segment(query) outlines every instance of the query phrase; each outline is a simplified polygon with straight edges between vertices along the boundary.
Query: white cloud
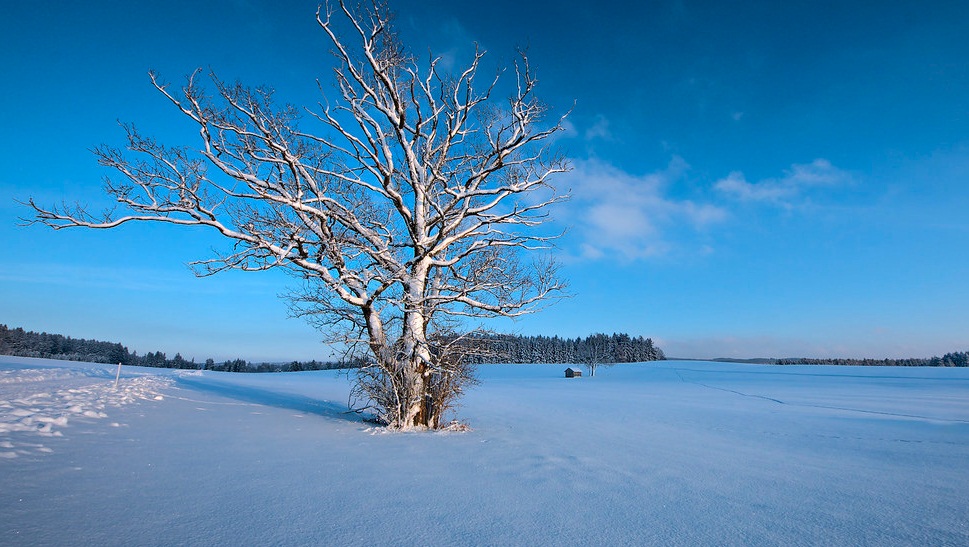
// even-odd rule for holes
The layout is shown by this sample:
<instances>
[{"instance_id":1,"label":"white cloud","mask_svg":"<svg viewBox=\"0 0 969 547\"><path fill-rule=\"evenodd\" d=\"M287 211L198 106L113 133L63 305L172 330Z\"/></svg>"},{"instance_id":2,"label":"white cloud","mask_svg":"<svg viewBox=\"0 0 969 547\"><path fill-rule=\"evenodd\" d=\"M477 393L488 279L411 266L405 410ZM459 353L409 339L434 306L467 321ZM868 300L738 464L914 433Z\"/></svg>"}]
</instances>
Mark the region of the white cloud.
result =
<instances>
[{"instance_id":1,"label":"white cloud","mask_svg":"<svg viewBox=\"0 0 969 547\"><path fill-rule=\"evenodd\" d=\"M613 140L613 136L610 130L608 119L605 116L597 115L593 124L586 129L584 136L587 141L590 141L596 139L601 139L609 141Z\"/></svg>"},{"instance_id":2,"label":"white cloud","mask_svg":"<svg viewBox=\"0 0 969 547\"><path fill-rule=\"evenodd\" d=\"M443 73L463 71L473 58L475 44L479 45L484 51L488 49L480 44L468 30L458 19L452 17L442 20L435 32L428 34L424 33L432 55L440 58L437 69ZM425 22L409 17L408 22L413 32L420 32ZM423 59L424 52L418 49L414 53Z\"/></svg>"},{"instance_id":3,"label":"white cloud","mask_svg":"<svg viewBox=\"0 0 969 547\"><path fill-rule=\"evenodd\" d=\"M833 187L849 183L852 177L848 172L833 166L827 159L817 159L809 164L794 164L782 178L771 178L752 183L747 181L743 173L739 171L732 172L725 178L718 181L715 185L716 189L738 200L767 202L786 207L792 207L809 190L819 187Z\"/></svg>"},{"instance_id":4,"label":"white cloud","mask_svg":"<svg viewBox=\"0 0 969 547\"><path fill-rule=\"evenodd\" d=\"M643 175L632 175L610 164L597 160L578 160L574 162L574 169L559 181L571 186L573 198L564 208L567 220L580 240L579 246L581 258L593 259L616 256L630 261L666 254L678 247L669 235L685 226L693 230L700 230L725 218L727 212L716 206L671 198L663 194L670 184L681 177L689 167L681 158L675 156L666 169ZM709 247L703 247L701 254L710 252Z\"/></svg>"},{"instance_id":5,"label":"white cloud","mask_svg":"<svg viewBox=\"0 0 969 547\"><path fill-rule=\"evenodd\" d=\"M578 137L579 133L574 123L570 119L566 118L567 119L562 120L561 127L563 129L551 137L555 140L563 138L573 138Z\"/></svg>"},{"instance_id":6,"label":"white cloud","mask_svg":"<svg viewBox=\"0 0 969 547\"><path fill-rule=\"evenodd\" d=\"M795 187L782 184L774 180L762 181L758 183L751 183L746 180L742 172L733 171L726 178L720 180L715 184L715 188L743 201L768 201L779 202L795 196L799 190Z\"/></svg>"}]
</instances>

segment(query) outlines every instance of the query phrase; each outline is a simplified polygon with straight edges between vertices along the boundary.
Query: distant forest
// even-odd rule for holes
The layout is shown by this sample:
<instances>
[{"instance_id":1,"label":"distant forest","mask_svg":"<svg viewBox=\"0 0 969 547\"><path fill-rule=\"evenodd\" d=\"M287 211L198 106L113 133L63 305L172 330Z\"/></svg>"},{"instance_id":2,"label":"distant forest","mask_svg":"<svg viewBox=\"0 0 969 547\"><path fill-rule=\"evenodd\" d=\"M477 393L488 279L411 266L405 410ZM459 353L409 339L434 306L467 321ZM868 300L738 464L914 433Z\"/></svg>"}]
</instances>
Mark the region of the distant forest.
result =
<instances>
[{"instance_id":1,"label":"distant forest","mask_svg":"<svg viewBox=\"0 0 969 547\"><path fill-rule=\"evenodd\" d=\"M72 338L58 334L38 333L0 324L0 355L5 355L116 364L165 368L196 369L236 372L274 372L352 368L363 364L358 361L292 361L288 363L252 363L240 358L221 362L208 359L202 363L184 359L179 353L169 359L164 352L149 352L141 356L119 343ZM467 359L473 363L554 364L580 364L594 361L599 364L642 362L665 359L664 353L650 338L632 337L626 334L596 334L583 338L561 338L557 336L496 335L480 336L473 341L483 349ZM969 367L969 352L952 352L939 357L896 359L838 359L794 358L772 359L723 359L728 361L785 365L908 366Z\"/></svg>"},{"instance_id":2,"label":"distant forest","mask_svg":"<svg viewBox=\"0 0 969 547\"><path fill-rule=\"evenodd\" d=\"M218 363L209 358L203 363L196 363L194 359L186 360L177 352L174 357L168 358L164 352L149 352L143 355L132 352L122 344L95 340L77 339L62 335L25 331L21 328L10 329L5 325L0 324L0 355L6 355L77 361L163 368L192 369L202 369L235 372L274 372L308 370L322 370L352 366L345 363L312 361L306 362L294 361L286 364L274 363L253 364L243 359L236 359Z\"/></svg>"},{"instance_id":3,"label":"distant forest","mask_svg":"<svg viewBox=\"0 0 969 547\"><path fill-rule=\"evenodd\" d=\"M812 365L822 364L827 365L858 366L925 366L948 367L969 367L969 352L947 353L941 357L893 359L855 359L833 358L824 359L802 358L769 359L765 361L769 364L788 365L797 365L801 364Z\"/></svg>"},{"instance_id":4,"label":"distant forest","mask_svg":"<svg viewBox=\"0 0 969 547\"><path fill-rule=\"evenodd\" d=\"M164 368L199 369L234 372L277 372L360 367L361 361L320 361L253 364L241 358L218 363L211 358L202 363L184 359L179 352L169 359L164 352L149 352L141 356L119 343L72 338L58 334L40 333L0 325L0 355L31 357ZM638 362L665 359L662 350L655 346L650 338L632 337L626 334L597 334L584 338L566 338L538 336L492 335L475 337L472 342L481 349L467 359L473 363L505 363L528 364L551 363L582 363L594 360L598 364Z\"/></svg>"},{"instance_id":5,"label":"distant forest","mask_svg":"<svg viewBox=\"0 0 969 547\"><path fill-rule=\"evenodd\" d=\"M969 366L969 352L955 352L946 354L941 357L921 358L886 359L819 358L753 358L749 359L731 358L723 358L713 359L713 361L753 364L800 365L827 365L850 366L898 366L913 367L924 366L947 367L964 367Z\"/></svg>"},{"instance_id":6,"label":"distant forest","mask_svg":"<svg viewBox=\"0 0 969 547\"><path fill-rule=\"evenodd\" d=\"M553 364L579 364L593 361L597 364L627 363L653 361L665 359L663 351L655 346L651 338L633 337L627 334L605 334L599 333L583 338L562 338L555 336L490 335L477 337L475 342L483 348L481 354L469 359L474 363Z\"/></svg>"}]
</instances>

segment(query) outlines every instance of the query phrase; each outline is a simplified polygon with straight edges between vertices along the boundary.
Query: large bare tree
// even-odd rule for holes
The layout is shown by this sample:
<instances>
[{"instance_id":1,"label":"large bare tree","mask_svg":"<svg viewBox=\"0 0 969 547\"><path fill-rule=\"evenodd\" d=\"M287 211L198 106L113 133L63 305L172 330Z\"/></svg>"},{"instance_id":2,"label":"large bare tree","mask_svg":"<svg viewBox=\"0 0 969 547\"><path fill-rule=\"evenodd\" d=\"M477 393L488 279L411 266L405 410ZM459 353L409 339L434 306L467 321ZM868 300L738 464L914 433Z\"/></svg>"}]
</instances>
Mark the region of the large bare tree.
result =
<instances>
[{"instance_id":1,"label":"large bare tree","mask_svg":"<svg viewBox=\"0 0 969 547\"><path fill-rule=\"evenodd\" d=\"M536 80L523 53L506 74L479 83L479 68L485 53L477 49L464 70L443 71L439 57L420 62L399 42L386 7L352 8L342 0L317 11L318 24L332 43L336 60L333 87L321 86L323 102L306 110L274 103L272 90L225 83L212 74L206 87L196 71L178 92L150 73L152 85L198 126L202 143L199 151L165 146L127 126L127 149L96 148L99 162L122 175L106 181L106 191L122 205L123 213L90 214L80 206L43 207L30 200L36 220L57 229L72 227L110 229L135 220L212 228L231 242L231 251L192 264L199 276L231 269L251 271L283 267L304 280L293 295L299 313L308 315L335 340L365 349L368 365L360 371L355 395L392 428L437 427L471 375L462 357L475 349L474 337L462 336L454 327L479 318L523 315L562 290L552 261L529 258L548 246L549 237L537 229L547 217L549 206L563 198L548 182L553 175L568 169L567 163L549 150L550 137L561 128L561 119L546 119L547 109L534 95ZM507 90L507 101L499 97L499 79Z\"/></svg>"}]
</instances>

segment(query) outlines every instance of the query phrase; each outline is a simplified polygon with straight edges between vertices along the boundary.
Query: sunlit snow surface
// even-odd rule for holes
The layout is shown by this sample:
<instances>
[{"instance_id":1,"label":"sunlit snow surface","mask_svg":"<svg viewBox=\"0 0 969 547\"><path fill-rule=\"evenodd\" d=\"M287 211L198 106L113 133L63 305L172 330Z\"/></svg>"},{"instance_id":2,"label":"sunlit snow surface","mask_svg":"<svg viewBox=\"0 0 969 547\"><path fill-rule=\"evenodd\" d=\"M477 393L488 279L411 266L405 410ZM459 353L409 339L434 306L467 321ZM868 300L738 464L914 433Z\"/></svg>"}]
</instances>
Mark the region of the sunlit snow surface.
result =
<instances>
[{"instance_id":1,"label":"sunlit snow surface","mask_svg":"<svg viewBox=\"0 0 969 547\"><path fill-rule=\"evenodd\" d=\"M677 361L600 368L595 378L564 379L564 366L480 366L481 383L468 394L457 414L474 428L473 432L384 434L345 410L349 381L335 371L274 374L237 374L126 368L116 389L111 366L0 357L0 545L969 545L969 370L920 368L780 367Z\"/></svg>"},{"instance_id":2,"label":"sunlit snow surface","mask_svg":"<svg viewBox=\"0 0 969 547\"><path fill-rule=\"evenodd\" d=\"M126 376L122 382L115 372L111 382L105 381L109 374L105 367L45 366L54 363L37 360L38 368L29 368L10 364L0 360L0 458L10 459L33 452L49 452L53 450L43 444L42 438L63 436L62 430L73 420L107 419L106 409L146 399L163 400L160 390L171 385L172 380L154 375ZM111 425L116 427L121 425L113 421Z\"/></svg>"}]
</instances>

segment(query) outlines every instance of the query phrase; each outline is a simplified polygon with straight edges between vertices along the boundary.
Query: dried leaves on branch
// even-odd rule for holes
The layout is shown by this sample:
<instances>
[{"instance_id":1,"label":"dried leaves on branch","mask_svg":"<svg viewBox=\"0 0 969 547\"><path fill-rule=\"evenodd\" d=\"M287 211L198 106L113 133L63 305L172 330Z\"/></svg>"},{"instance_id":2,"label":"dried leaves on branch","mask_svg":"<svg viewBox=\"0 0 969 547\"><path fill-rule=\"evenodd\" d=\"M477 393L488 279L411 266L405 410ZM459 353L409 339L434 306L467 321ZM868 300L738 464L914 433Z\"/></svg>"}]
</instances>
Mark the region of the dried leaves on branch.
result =
<instances>
[{"instance_id":1,"label":"dried leaves on branch","mask_svg":"<svg viewBox=\"0 0 969 547\"><path fill-rule=\"evenodd\" d=\"M567 163L549 150L550 137L561 128L559 119L548 119L546 108L534 95L537 81L525 55L497 77L483 78L479 71L485 52L476 50L466 69L444 72L439 57L419 63L402 44L392 26L390 13L380 5L358 10L341 1L316 13L319 26L330 40L337 60L332 87L321 83L321 103L306 109L276 104L271 90L226 83L211 74L204 85L198 71L177 91L151 73L151 83L185 116L196 124L202 141L199 151L168 147L127 126L126 150L101 147L95 151L101 163L120 174L105 187L126 212L92 215L82 208L45 208L31 201L38 221L57 229L69 227L112 228L134 220L209 227L231 241L228 252L194 263L199 276L234 268L249 271L284 267L303 281L291 295L295 309L348 348L365 350L372 365L361 370L356 394L392 428L436 427L472 375L462 356L475 349L455 344L456 332L471 318L523 315L562 290L554 263L544 257L551 237L540 229L551 205L564 198L550 184L550 177L568 169ZM511 95L499 97L499 85L506 85Z\"/></svg>"}]
</instances>

